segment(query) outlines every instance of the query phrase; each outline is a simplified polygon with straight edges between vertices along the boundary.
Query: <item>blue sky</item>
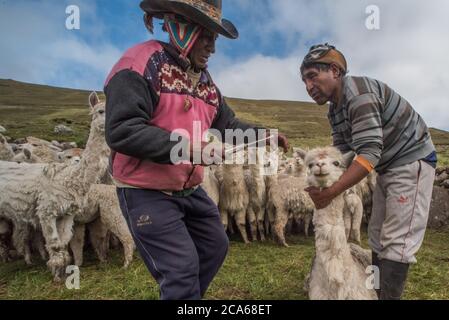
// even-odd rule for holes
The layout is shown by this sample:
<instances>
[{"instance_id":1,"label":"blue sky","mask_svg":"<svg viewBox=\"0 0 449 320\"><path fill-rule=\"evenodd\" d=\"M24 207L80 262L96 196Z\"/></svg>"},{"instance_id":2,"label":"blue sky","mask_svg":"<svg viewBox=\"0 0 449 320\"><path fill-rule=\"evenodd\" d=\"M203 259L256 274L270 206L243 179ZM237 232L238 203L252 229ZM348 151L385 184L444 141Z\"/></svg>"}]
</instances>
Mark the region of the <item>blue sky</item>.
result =
<instances>
[{"instance_id":1,"label":"blue sky","mask_svg":"<svg viewBox=\"0 0 449 320\"><path fill-rule=\"evenodd\" d=\"M226 96L259 99L310 100L299 78L298 69L301 60L310 45L320 42L331 42L344 52L349 62L350 74L371 76L385 82L409 100L431 126L449 129L449 76L447 65L447 53L449 49L449 20L446 16L449 11L449 0L394 0L223 0L225 17L233 21L240 31L241 37L237 40L219 39L216 54L210 62L210 69L214 79ZM144 28L138 0L0 0L0 78L10 78L22 81L74 88L101 90L106 75L123 52L132 45L152 38L167 39L156 22L157 33L152 37ZM65 11L68 5L76 5L80 8L81 30L67 30L65 26L67 15ZM365 24L370 15L365 8L374 4L380 9L380 30L368 30Z\"/></svg>"}]
</instances>

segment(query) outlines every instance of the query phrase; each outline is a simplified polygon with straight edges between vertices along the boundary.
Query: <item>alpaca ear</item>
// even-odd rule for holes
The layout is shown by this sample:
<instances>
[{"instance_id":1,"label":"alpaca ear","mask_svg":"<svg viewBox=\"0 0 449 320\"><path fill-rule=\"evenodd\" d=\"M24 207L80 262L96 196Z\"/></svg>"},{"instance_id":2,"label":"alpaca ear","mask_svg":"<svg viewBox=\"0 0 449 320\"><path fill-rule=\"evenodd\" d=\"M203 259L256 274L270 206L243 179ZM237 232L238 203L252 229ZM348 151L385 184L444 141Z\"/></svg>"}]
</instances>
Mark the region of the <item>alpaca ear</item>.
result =
<instances>
[{"instance_id":1,"label":"alpaca ear","mask_svg":"<svg viewBox=\"0 0 449 320\"><path fill-rule=\"evenodd\" d=\"M356 154L352 151L344 154L343 155L343 164L347 169L351 165L355 158Z\"/></svg>"},{"instance_id":2,"label":"alpaca ear","mask_svg":"<svg viewBox=\"0 0 449 320\"><path fill-rule=\"evenodd\" d=\"M304 160L307 154L308 153L304 150L300 148L293 148L293 156L296 158L302 158Z\"/></svg>"},{"instance_id":3,"label":"alpaca ear","mask_svg":"<svg viewBox=\"0 0 449 320\"><path fill-rule=\"evenodd\" d=\"M0 143L2 144L6 144L6 140L4 136L0 134Z\"/></svg>"},{"instance_id":4,"label":"alpaca ear","mask_svg":"<svg viewBox=\"0 0 449 320\"><path fill-rule=\"evenodd\" d=\"M93 92L89 95L89 104L91 108L94 108L100 101L96 92L95 91Z\"/></svg>"},{"instance_id":5,"label":"alpaca ear","mask_svg":"<svg viewBox=\"0 0 449 320\"><path fill-rule=\"evenodd\" d=\"M30 160L32 155L30 150L29 150L26 148L24 148L23 153L25 154L26 158Z\"/></svg>"}]
</instances>

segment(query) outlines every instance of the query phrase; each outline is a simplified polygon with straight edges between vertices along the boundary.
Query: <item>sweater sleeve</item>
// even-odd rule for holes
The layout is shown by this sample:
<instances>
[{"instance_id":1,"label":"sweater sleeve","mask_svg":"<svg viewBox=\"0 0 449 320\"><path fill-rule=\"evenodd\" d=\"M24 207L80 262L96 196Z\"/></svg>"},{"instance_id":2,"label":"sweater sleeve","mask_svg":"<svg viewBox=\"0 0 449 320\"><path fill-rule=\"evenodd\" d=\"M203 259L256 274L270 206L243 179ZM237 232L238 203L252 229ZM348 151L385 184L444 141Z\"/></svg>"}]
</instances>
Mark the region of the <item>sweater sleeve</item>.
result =
<instances>
[{"instance_id":1,"label":"sweater sleeve","mask_svg":"<svg viewBox=\"0 0 449 320\"><path fill-rule=\"evenodd\" d=\"M161 164L172 164L170 160L170 155L172 148L179 143L170 140L170 133L157 127L153 126L149 124L152 118L153 110L157 100L156 94L152 90L144 78L139 74L130 70L123 70L116 74L110 81L105 89L106 99L106 140L110 148L114 151L128 156Z\"/></svg>"},{"instance_id":2,"label":"sweater sleeve","mask_svg":"<svg viewBox=\"0 0 449 320\"><path fill-rule=\"evenodd\" d=\"M353 145L357 154L367 160L373 168L377 166L381 158L384 146L383 141L383 128L381 114L381 103L378 97L373 94L364 94L353 98L350 102L348 109L352 128L352 133Z\"/></svg>"}]
</instances>

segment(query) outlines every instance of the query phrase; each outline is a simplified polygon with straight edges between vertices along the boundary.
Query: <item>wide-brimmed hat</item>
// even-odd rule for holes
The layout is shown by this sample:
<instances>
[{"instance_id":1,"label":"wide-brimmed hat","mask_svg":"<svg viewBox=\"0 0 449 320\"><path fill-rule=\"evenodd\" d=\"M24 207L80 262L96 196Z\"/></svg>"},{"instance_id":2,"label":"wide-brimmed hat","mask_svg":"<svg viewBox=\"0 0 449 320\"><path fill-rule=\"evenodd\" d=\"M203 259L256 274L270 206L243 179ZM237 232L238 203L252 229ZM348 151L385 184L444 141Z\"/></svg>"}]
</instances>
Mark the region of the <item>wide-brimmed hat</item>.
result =
<instances>
[{"instance_id":1,"label":"wide-brimmed hat","mask_svg":"<svg viewBox=\"0 0 449 320\"><path fill-rule=\"evenodd\" d=\"M163 19L165 13L166 14L173 13L184 17L204 27L209 30L220 34L228 38L237 39L239 35L238 31L232 22L222 18L222 0L145 0L141 2L140 7L151 16L161 19Z\"/></svg>"}]
</instances>

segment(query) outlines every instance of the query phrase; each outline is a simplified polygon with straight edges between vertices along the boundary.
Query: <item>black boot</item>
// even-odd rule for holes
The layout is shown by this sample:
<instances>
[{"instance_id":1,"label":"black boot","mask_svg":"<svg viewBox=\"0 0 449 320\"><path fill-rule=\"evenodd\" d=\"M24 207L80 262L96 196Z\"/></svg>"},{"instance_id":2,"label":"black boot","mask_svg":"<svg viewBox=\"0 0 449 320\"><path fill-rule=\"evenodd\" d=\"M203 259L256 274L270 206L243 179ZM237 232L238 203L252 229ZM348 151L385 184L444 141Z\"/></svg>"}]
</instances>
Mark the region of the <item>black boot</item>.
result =
<instances>
[{"instance_id":1,"label":"black boot","mask_svg":"<svg viewBox=\"0 0 449 320\"><path fill-rule=\"evenodd\" d=\"M378 254L373 251L372 252L372 265L379 268L380 271L380 261L378 257ZM375 288L376 293L379 299L380 299L380 288ZM378 276L380 277L380 273Z\"/></svg>"},{"instance_id":2,"label":"black boot","mask_svg":"<svg viewBox=\"0 0 449 320\"><path fill-rule=\"evenodd\" d=\"M380 293L380 300L400 300L402 296L407 278L409 268L409 264L400 263L388 260L380 260L380 284L381 288Z\"/></svg>"}]
</instances>

